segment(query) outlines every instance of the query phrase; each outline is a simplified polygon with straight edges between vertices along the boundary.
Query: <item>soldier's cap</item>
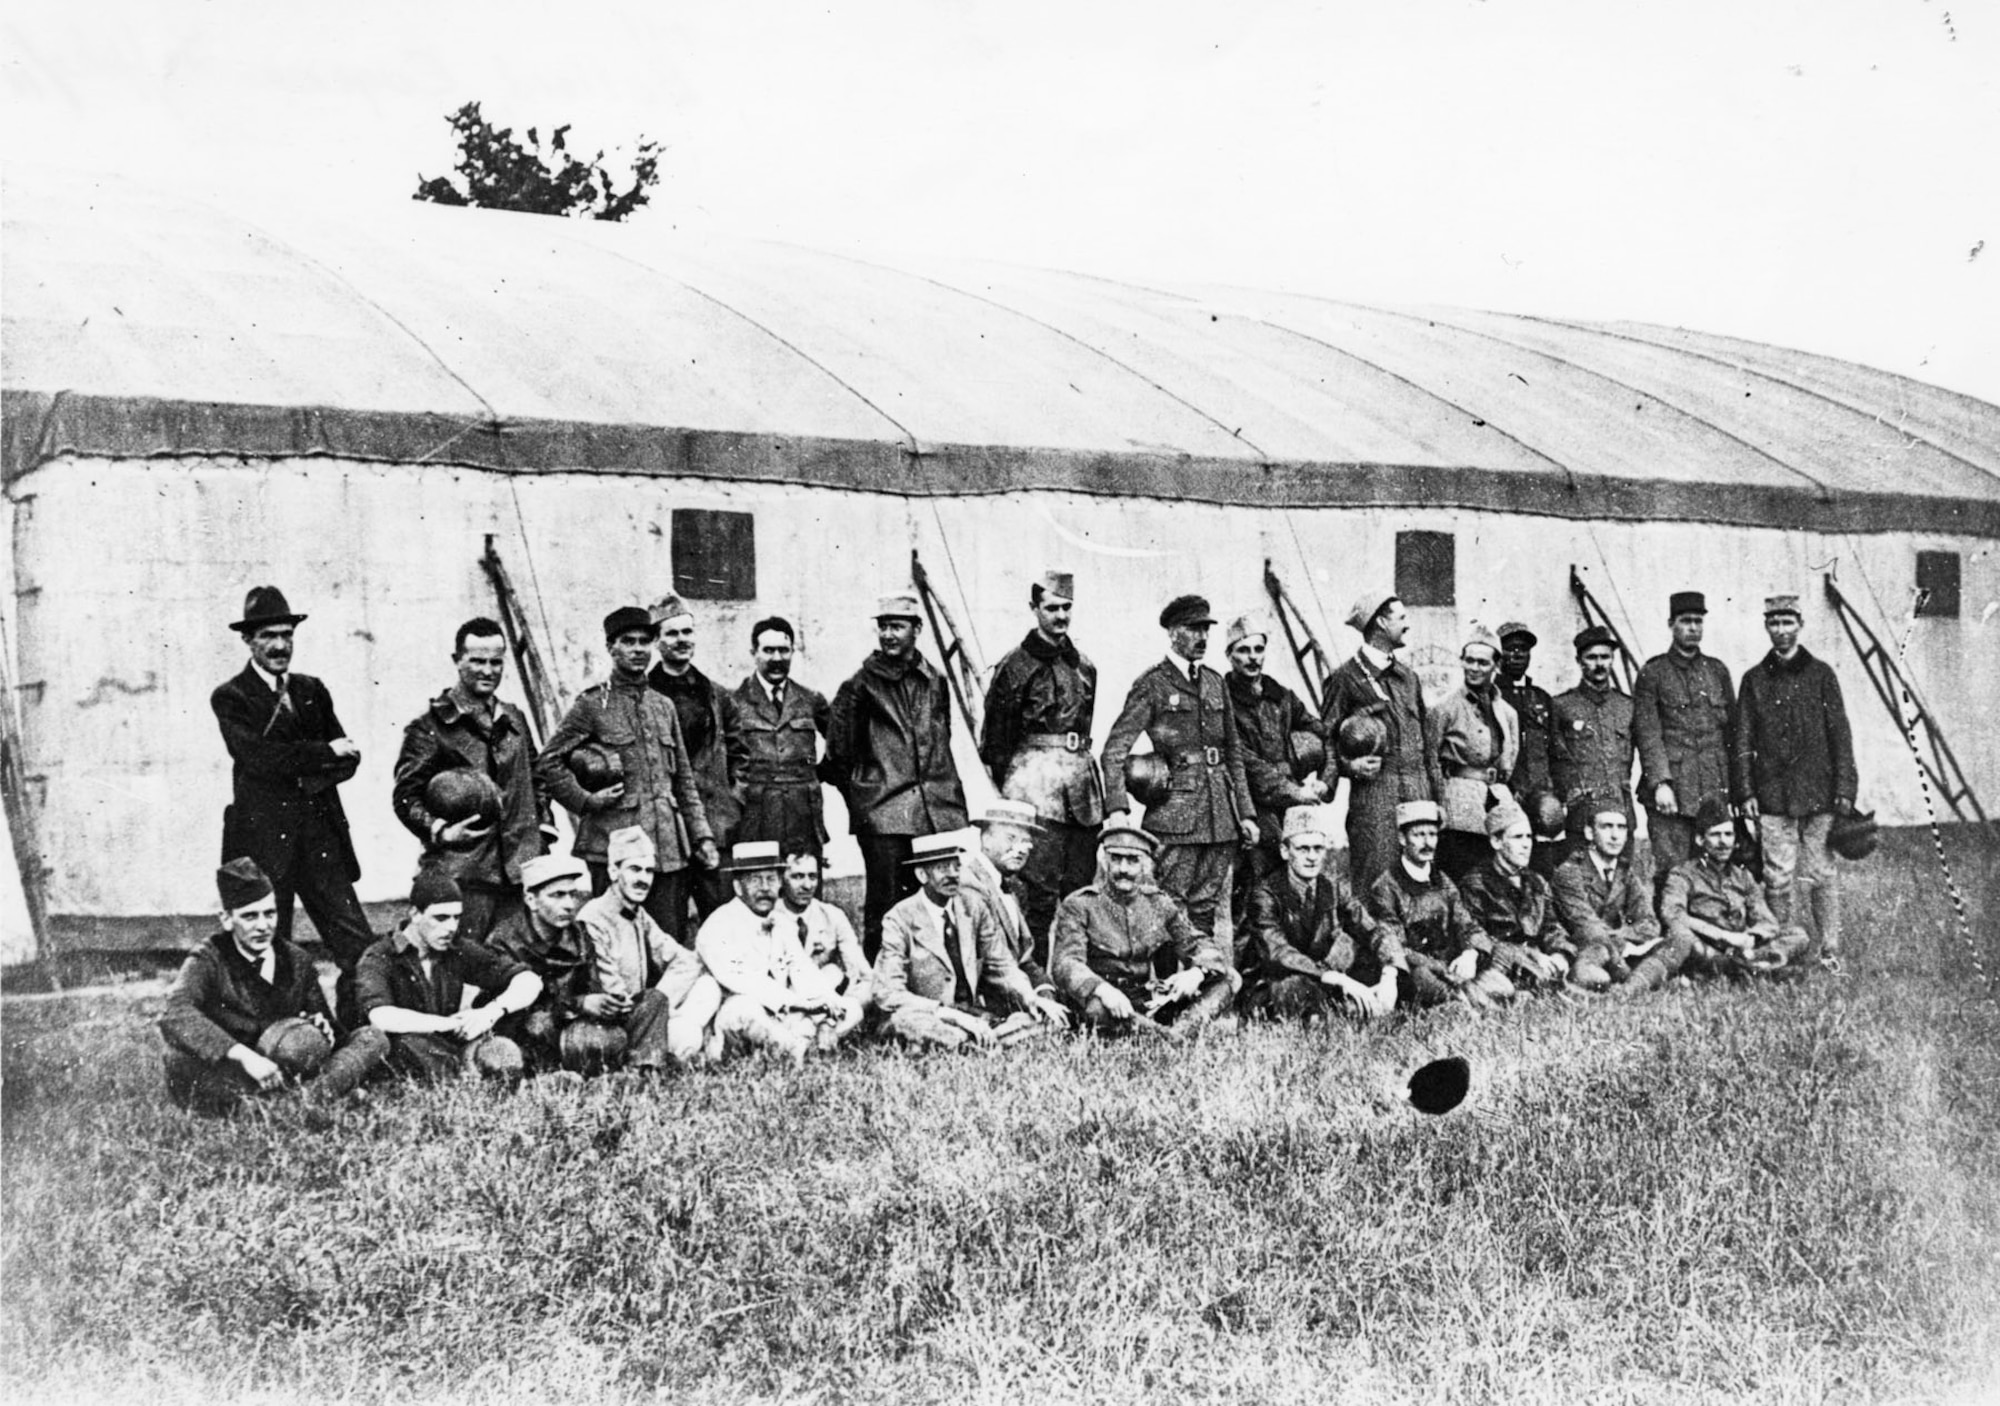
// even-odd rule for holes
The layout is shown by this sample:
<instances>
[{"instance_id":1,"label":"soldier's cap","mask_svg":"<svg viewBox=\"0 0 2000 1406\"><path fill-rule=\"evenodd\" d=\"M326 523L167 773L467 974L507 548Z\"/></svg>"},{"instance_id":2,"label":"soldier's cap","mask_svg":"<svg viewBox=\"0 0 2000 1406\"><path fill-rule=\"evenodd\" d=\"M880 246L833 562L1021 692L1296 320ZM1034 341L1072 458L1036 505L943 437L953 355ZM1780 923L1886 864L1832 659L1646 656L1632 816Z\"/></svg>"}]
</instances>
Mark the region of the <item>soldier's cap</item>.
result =
<instances>
[{"instance_id":1,"label":"soldier's cap","mask_svg":"<svg viewBox=\"0 0 2000 1406\"><path fill-rule=\"evenodd\" d=\"M1484 822L1485 833L1490 837L1503 835L1515 824L1529 824L1529 817L1519 805L1511 802L1504 802L1491 808L1485 813Z\"/></svg>"},{"instance_id":2,"label":"soldier's cap","mask_svg":"<svg viewBox=\"0 0 2000 1406\"><path fill-rule=\"evenodd\" d=\"M521 881L524 891L535 891L558 879L565 878L588 880L589 872L585 861L572 855L551 853L535 856L521 864ZM629 832L620 830L610 838L614 846L618 836ZM615 864L620 856L614 853L608 857Z\"/></svg>"},{"instance_id":3,"label":"soldier's cap","mask_svg":"<svg viewBox=\"0 0 2000 1406\"><path fill-rule=\"evenodd\" d=\"M1510 641L1518 637L1524 637L1529 648L1533 648L1539 643L1538 638L1532 629L1525 623L1517 620L1503 623L1497 630L1497 636L1503 647Z\"/></svg>"},{"instance_id":4,"label":"soldier's cap","mask_svg":"<svg viewBox=\"0 0 2000 1406\"><path fill-rule=\"evenodd\" d=\"M1591 823L1607 815L1613 815L1629 823L1631 819L1629 809L1622 797L1608 793L1601 793L1584 799L1577 808Z\"/></svg>"},{"instance_id":5,"label":"soldier's cap","mask_svg":"<svg viewBox=\"0 0 2000 1406\"><path fill-rule=\"evenodd\" d=\"M1136 852L1151 856L1157 853L1159 842L1155 836L1135 824L1127 822L1103 826L1099 836L1099 845L1102 850Z\"/></svg>"},{"instance_id":6,"label":"soldier's cap","mask_svg":"<svg viewBox=\"0 0 2000 1406\"><path fill-rule=\"evenodd\" d=\"M1437 803L1429 800L1411 800L1397 803L1395 814L1395 822L1399 831L1413 824L1422 823L1442 825L1442 812Z\"/></svg>"},{"instance_id":7,"label":"soldier's cap","mask_svg":"<svg viewBox=\"0 0 2000 1406\"><path fill-rule=\"evenodd\" d=\"M1072 573L1052 570L1046 570L1039 579L1043 603L1075 603L1074 577Z\"/></svg>"},{"instance_id":8,"label":"soldier's cap","mask_svg":"<svg viewBox=\"0 0 2000 1406\"><path fill-rule=\"evenodd\" d=\"M246 856L233 859L220 866L216 872L217 889L223 911L231 913L261 901L264 897L274 892L274 886L254 860Z\"/></svg>"},{"instance_id":9,"label":"soldier's cap","mask_svg":"<svg viewBox=\"0 0 2000 1406\"><path fill-rule=\"evenodd\" d=\"M1727 802L1719 795L1711 795L1705 798L1694 814L1693 823L1698 834L1704 833L1716 826L1733 823Z\"/></svg>"},{"instance_id":10,"label":"soldier's cap","mask_svg":"<svg viewBox=\"0 0 2000 1406\"><path fill-rule=\"evenodd\" d=\"M1162 628L1213 626L1215 622L1209 602L1201 595L1189 594L1177 597L1168 604L1162 612L1159 621Z\"/></svg>"},{"instance_id":11,"label":"soldier's cap","mask_svg":"<svg viewBox=\"0 0 2000 1406\"><path fill-rule=\"evenodd\" d=\"M657 638L658 628L646 610L637 606L621 606L608 614L603 620L604 636L608 643L627 633L636 631L645 633L649 638Z\"/></svg>"},{"instance_id":12,"label":"soldier's cap","mask_svg":"<svg viewBox=\"0 0 2000 1406\"><path fill-rule=\"evenodd\" d=\"M950 859L960 859L963 855L963 846L957 835L950 832L917 837L912 840L910 854L902 863L907 867L918 867Z\"/></svg>"},{"instance_id":13,"label":"soldier's cap","mask_svg":"<svg viewBox=\"0 0 2000 1406\"><path fill-rule=\"evenodd\" d=\"M780 844L776 840L738 842L731 847L725 867L726 872L734 874L781 870L785 867Z\"/></svg>"},{"instance_id":14,"label":"soldier's cap","mask_svg":"<svg viewBox=\"0 0 2000 1406\"><path fill-rule=\"evenodd\" d=\"M649 607L649 617L654 626L662 626L669 620L685 616L692 620L693 612L678 594L669 594Z\"/></svg>"},{"instance_id":15,"label":"soldier's cap","mask_svg":"<svg viewBox=\"0 0 2000 1406\"><path fill-rule=\"evenodd\" d=\"M1253 638L1268 641L1271 631L1268 622L1261 617L1249 615L1233 618L1227 626L1226 639L1226 649L1233 649L1237 644Z\"/></svg>"},{"instance_id":16,"label":"soldier's cap","mask_svg":"<svg viewBox=\"0 0 2000 1406\"><path fill-rule=\"evenodd\" d=\"M232 623L229 628L240 633L252 633L264 626L274 624L296 625L307 619L307 615L292 612L282 591L276 585L253 586L246 595L242 618Z\"/></svg>"},{"instance_id":17,"label":"soldier's cap","mask_svg":"<svg viewBox=\"0 0 2000 1406\"><path fill-rule=\"evenodd\" d=\"M1577 633L1573 641L1575 652L1580 656L1589 649L1600 646L1617 650L1617 639L1610 629L1601 625L1593 625Z\"/></svg>"},{"instance_id":18,"label":"soldier's cap","mask_svg":"<svg viewBox=\"0 0 2000 1406\"><path fill-rule=\"evenodd\" d=\"M914 621L921 620L921 607L916 595L909 591L895 591L880 595L873 617L877 621L885 619L908 619Z\"/></svg>"},{"instance_id":19,"label":"soldier's cap","mask_svg":"<svg viewBox=\"0 0 2000 1406\"><path fill-rule=\"evenodd\" d=\"M1461 646L1461 659L1469 651L1475 649L1484 649L1496 660L1500 652L1500 640L1492 631L1483 626L1475 626Z\"/></svg>"},{"instance_id":20,"label":"soldier's cap","mask_svg":"<svg viewBox=\"0 0 2000 1406\"><path fill-rule=\"evenodd\" d=\"M1314 834L1330 839L1331 829L1327 822L1323 806L1299 805L1288 808L1284 815L1280 841L1287 843L1302 835Z\"/></svg>"},{"instance_id":21,"label":"soldier's cap","mask_svg":"<svg viewBox=\"0 0 2000 1406\"><path fill-rule=\"evenodd\" d=\"M462 902L463 896L460 887L451 876L437 869L428 867L419 870L413 881L408 906L419 912L426 912L441 904Z\"/></svg>"},{"instance_id":22,"label":"soldier's cap","mask_svg":"<svg viewBox=\"0 0 2000 1406\"><path fill-rule=\"evenodd\" d=\"M1365 635L1367 628L1373 621L1390 603L1398 598L1394 592L1385 592L1378 589L1362 595L1355 602L1346 619L1346 623L1357 632Z\"/></svg>"},{"instance_id":23,"label":"soldier's cap","mask_svg":"<svg viewBox=\"0 0 2000 1406\"><path fill-rule=\"evenodd\" d=\"M1763 613L1766 618L1780 614L1790 614L1794 616L1801 616L1800 597L1792 593L1782 593L1768 596L1764 603Z\"/></svg>"},{"instance_id":24,"label":"soldier's cap","mask_svg":"<svg viewBox=\"0 0 2000 1406\"><path fill-rule=\"evenodd\" d=\"M1685 615L1705 615L1707 611L1704 594L1696 591L1673 592L1670 597L1669 620Z\"/></svg>"},{"instance_id":25,"label":"soldier's cap","mask_svg":"<svg viewBox=\"0 0 2000 1406\"><path fill-rule=\"evenodd\" d=\"M1039 834L1043 827L1035 806L1024 802L1002 798L989 802L982 812L973 818L973 823L982 828L998 825L1011 826Z\"/></svg>"},{"instance_id":26,"label":"soldier's cap","mask_svg":"<svg viewBox=\"0 0 2000 1406\"><path fill-rule=\"evenodd\" d=\"M642 859L650 866L657 857L657 848L653 840L644 829L638 826L627 826L614 831L606 839L606 865L613 868L628 859Z\"/></svg>"}]
</instances>

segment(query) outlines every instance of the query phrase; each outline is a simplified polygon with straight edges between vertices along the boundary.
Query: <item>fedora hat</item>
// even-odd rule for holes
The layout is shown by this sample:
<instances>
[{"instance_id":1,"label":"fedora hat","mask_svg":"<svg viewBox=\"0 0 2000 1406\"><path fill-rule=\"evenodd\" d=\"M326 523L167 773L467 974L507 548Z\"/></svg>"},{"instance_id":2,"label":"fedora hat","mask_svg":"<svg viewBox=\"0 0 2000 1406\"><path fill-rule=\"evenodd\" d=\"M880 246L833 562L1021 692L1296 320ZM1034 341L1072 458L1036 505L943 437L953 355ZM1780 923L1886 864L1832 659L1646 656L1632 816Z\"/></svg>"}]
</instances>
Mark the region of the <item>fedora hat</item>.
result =
<instances>
[{"instance_id":1,"label":"fedora hat","mask_svg":"<svg viewBox=\"0 0 2000 1406\"><path fill-rule=\"evenodd\" d=\"M246 595L242 618L232 623L229 628L238 632L251 632L266 625L277 624L297 625L308 618L306 614L292 612L282 590L274 585L253 586Z\"/></svg>"}]
</instances>

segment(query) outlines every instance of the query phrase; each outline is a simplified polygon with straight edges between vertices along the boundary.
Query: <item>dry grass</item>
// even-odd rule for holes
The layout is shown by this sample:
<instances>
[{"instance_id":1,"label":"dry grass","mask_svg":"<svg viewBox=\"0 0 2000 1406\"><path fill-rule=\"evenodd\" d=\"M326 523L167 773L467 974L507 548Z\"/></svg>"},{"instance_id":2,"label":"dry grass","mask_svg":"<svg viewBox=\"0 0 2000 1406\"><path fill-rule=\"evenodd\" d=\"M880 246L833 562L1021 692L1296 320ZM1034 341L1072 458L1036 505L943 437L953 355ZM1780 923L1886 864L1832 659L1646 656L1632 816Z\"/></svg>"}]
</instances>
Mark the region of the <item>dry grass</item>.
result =
<instances>
[{"instance_id":1,"label":"dry grass","mask_svg":"<svg viewBox=\"0 0 2000 1406\"><path fill-rule=\"evenodd\" d=\"M1457 1012L1372 1034L1256 1029L1178 1052L1087 1043L953 1060L870 1050L794 1073L757 1065L681 1079L653 1092L612 1085L390 1092L330 1118L283 1106L222 1123L184 1118L162 1102L148 1008L42 1001L9 1008L5 1028L3 1387L9 1400L849 1400L1819 1402L1984 1398L2000 1378L2000 1010L1966 993L1926 898L1855 905L1876 933L1868 979L1763 990L1675 990L1632 1008L1557 998L1484 1019ZM1470 1055L1481 1077L1467 1109L1422 1121L1387 1093L1399 1073L1445 1049Z\"/></svg>"}]
</instances>

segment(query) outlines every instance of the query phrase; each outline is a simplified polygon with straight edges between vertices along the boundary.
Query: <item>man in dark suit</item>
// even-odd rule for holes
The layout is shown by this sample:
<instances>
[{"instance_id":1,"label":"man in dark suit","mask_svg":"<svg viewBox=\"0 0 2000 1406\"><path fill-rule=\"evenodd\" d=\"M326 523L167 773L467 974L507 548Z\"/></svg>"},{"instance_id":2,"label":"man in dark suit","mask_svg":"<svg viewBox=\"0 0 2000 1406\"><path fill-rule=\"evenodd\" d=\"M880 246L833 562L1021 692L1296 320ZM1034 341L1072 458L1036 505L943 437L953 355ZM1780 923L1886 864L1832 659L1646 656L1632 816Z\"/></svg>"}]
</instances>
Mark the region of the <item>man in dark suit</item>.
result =
<instances>
[{"instance_id":1,"label":"man in dark suit","mask_svg":"<svg viewBox=\"0 0 2000 1406\"><path fill-rule=\"evenodd\" d=\"M342 1024L354 1025L353 976L356 962L374 938L352 885L361 875L336 787L356 774L361 750L344 732L328 690L318 679L291 671L295 627L308 617L291 611L283 593L273 585L250 589L241 618L230 626L243 637L251 657L242 672L214 689L210 700L233 764L234 803L225 810L222 859L252 858L274 886L278 908L277 939L289 942L295 902L302 902L323 945L339 968L336 1010Z\"/></svg>"},{"instance_id":2,"label":"man in dark suit","mask_svg":"<svg viewBox=\"0 0 2000 1406\"><path fill-rule=\"evenodd\" d=\"M1130 822L1125 766L1138 737L1143 733L1170 769L1170 794L1161 804L1145 808L1142 827L1161 842L1154 863L1159 886L1183 904L1196 935L1205 943L1214 938L1218 910L1229 892L1238 848L1258 843L1256 809L1247 781L1234 707L1222 676L1200 664L1214 620L1206 599L1189 594L1172 600L1159 618L1171 641L1167 657L1137 677L1106 740L1102 761L1107 826Z\"/></svg>"}]
</instances>

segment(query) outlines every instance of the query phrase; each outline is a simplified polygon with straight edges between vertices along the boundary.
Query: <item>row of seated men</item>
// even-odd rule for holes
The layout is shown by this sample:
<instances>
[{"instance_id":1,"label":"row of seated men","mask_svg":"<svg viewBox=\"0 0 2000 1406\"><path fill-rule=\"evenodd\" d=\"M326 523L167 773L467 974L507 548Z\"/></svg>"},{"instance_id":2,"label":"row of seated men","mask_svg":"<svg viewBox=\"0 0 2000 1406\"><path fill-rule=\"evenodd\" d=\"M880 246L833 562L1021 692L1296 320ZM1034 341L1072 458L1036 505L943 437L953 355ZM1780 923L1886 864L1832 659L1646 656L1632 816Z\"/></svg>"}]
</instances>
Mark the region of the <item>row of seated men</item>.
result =
<instances>
[{"instance_id":1,"label":"row of seated men","mask_svg":"<svg viewBox=\"0 0 2000 1406\"><path fill-rule=\"evenodd\" d=\"M223 929L185 961L161 1017L169 1094L186 1108L224 1110L246 1095L294 1086L315 1100L341 1097L386 1070L418 1080L630 1069L638 1077L762 1050L798 1065L864 1031L917 1047L989 1046L1045 1037L1074 1025L1108 1036L1137 1033L1170 1040L1238 1019L1369 1019L1456 1002L1487 1007L1540 987L1638 994L1683 971L1743 978L1784 970L1809 939L1774 920L1758 882L1733 861L1735 821L1720 804L1696 818L1701 852L1672 871L1657 920L1649 880L1627 852L1630 818L1615 796L1593 809L1586 847L1557 866L1553 884L1532 867L1533 829L1518 807L1488 812L1489 855L1458 885L1436 866L1441 810L1429 800L1399 806L1397 861L1362 895L1333 863L1324 806L1293 807L1283 821L1280 868L1255 884L1233 953L1195 930L1183 905L1151 880L1159 841L1140 826L1110 825L1100 834L1098 879L1061 900L1046 946L1035 942L1014 891L1042 825L1031 806L999 799L978 819L979 844L967 854L953 835L920 837L908 862L920 887L890 911L871 965L842 909L819 899L819 858L759 841L735 845L726 866L734 896L704 921L690 950L646 912L656 857L644 831L632 826L609 837L609 887L590 899L586 866L572 856L540 855L524 868L521 907L481 942L458 936L465 900L455 881L431 868L418 873L403 922L363 953L354 981L358 1022L343 1029L306 954L277 935L273 886L250 859L230 860L217 873Z\"/></svg>"}]
</instances>

